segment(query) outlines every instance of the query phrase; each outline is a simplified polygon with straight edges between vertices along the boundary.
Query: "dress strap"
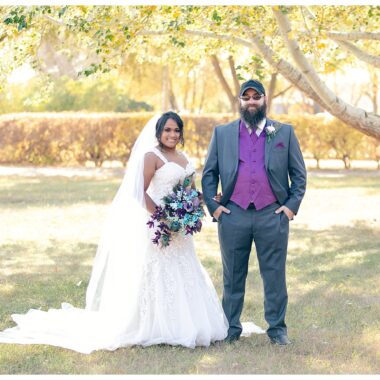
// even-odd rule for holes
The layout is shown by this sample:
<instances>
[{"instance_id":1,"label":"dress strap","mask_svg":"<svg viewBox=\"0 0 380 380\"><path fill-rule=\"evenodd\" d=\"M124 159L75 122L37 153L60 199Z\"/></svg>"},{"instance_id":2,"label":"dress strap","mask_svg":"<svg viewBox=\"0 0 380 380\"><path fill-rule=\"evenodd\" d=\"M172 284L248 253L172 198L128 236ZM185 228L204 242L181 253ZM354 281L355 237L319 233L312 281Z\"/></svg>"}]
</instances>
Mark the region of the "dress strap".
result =
<instances>
[{"instance_id":1,"label":"dress strap","mask_svg":"<svg viewBox=\"0 0 380 380\"><path fill-rule=\"evenodd\" d=\"M180 152L186 159L189 164L190 162L190 160L187 154L182 150Z\"/></svg>"},{"instance_id":2,"label":"dress strap","mask_svg":"<svg viewBox=\"0 0 380 380\"><path fill-rule=\"evenodd\" d=\"M164 163L167 163L168 161L164 156L158 149L154 147L152 150L152 152L156 154Z\"/></svg>"}]
</instances>

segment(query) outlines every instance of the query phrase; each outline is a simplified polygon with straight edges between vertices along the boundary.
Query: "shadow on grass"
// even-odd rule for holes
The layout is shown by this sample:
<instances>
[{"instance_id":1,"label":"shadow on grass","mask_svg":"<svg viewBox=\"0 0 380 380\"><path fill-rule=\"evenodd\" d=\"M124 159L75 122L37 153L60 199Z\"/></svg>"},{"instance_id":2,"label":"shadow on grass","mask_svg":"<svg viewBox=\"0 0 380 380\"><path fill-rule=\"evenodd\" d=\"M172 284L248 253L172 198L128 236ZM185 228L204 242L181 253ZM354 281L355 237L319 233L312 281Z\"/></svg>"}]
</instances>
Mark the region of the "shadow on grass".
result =
<instances>
[{"instance_id":1,"label":"shadow on grass","mask_svg":"<svg viewBox=\"0 0 380 380\"><path fill-rule=\"evenodd\" d=\"M361 221L352 226L335 226L323 231L314 231L295 227L293 239L297 241L297 246L291 250L287 266L288 270L290 305L289 304L288 320L295 337L303 345L308 346L312 350L319 346L318 355L322 362L340 365L339 373L351 373L346 369L353 365L355 357L359 357L367 365L362 367L363 373L375 373L380 370L379 357L380 336L376 333L379 329L380 300L378 268L380 263L379 251L380 245L380 232Z\"/></svg>"},{"instance_id":2,"label":"shadow on grass","mask_svg":"<svg viewBox=\"0 0 380 380\"><path fill-rule=\"evenodd\" d=\"M308 173L308 188L317 189L328 189L335 188L333 189L348 188L362 188L369 189L371 193L377 194L380 189L380 171L364 171L358 174L357 172L353 173L347 173L343 172L339 173L333 172L330 176L328 171L323 171L313 172L313 171ZM333 187L332 184L332 177L333 179Z\"/></svg>"},{"instance_id":3,"label":"shadow on grass","mask_svg":"<svg viewBox=\"0 0 380 380\"><path fill-rule=\"evenodd\" d=\"M92 179L57 177L40 177L36 178L20 177L10 177L6 178L0 178L0 207L23 209L26 207L34 207L59 206L72 205L76 203L109 203L115 195L117 190L120 185L122 178L104 179Z\"/></svg>"},{"instance_id":4,"label":"shadow on grass","mask_svg":"<svg viewBox=\"0 0 380 380\"><path fill-rule=\"evenodd\" d=\"M23 313L32 308L46 310L50 308L59 308L62 302L68 302L78 307L84 307L85 292L91 272L93 259L96 251L96 245L80 243L63 245L52 240L48 247L42 247L35 243L30 242L21 244L5 244L0 247L1 276L0 281L0 321L11 321L10 314L15 313ZM5 328L4 322L0 324L0 329Z\"/></svg>"},{"instance_id":5,"label":"shadow on grass","mask_svg":"<svg viewBox=\"0 0 380 380\"><path fill-rule=\"evenodd\" d=\"M289 304L287 316L290 337L294 340L294 344L286 349L269 345L265 335L254 335L231 345L217 344L207 348L198 347L194 350L163 345L144 348L140 347L121 348L113 352L99 351L87 356L63 349L45 346L30 346L0 345L1 358L0 373L37 374L57 373L62 374L213 374L249 374L320 373L324 374L343 373L379 373L380 369L378 349L380 342L378 332L380 311L378 269L380 264L379 249L380 244L378 231L362 222L350 227L336 226L324 231L315 231L297 226L293 228L288 264ZM84 305L85 290L91 269L88 263L95 254L96 246L89 244L61 247L53 242L42 254L46 259L46 265L38 265L30 271L6 276L0 288L0 305L6 305L1 311L1 328L10 326L10 313L27 311L31 307L59 307L62 300L80 307ZM263 308L262 286L255 260L251 260L243 316L266 328L262 321ZM202 261L220 294L222 287L222 275L219 257L203 256ZM27 247L21 245L2 247L0 259L6 266L19 264L9 262L9 254L19 254ZM30 248L32 256L40 248L36 245ZM76 286L77 280L83 280L81 286Z\"/></svg>"}]
</instances>

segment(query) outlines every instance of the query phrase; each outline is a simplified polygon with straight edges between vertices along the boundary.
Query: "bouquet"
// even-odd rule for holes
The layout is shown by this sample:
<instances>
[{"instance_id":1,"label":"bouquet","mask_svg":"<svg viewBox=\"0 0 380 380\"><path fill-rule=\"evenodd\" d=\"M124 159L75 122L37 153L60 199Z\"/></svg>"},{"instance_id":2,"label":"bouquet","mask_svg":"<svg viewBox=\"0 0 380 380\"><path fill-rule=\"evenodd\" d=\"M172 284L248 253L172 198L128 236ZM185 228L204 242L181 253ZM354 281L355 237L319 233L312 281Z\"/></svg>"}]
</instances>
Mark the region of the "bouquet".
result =
<instances>
[{"instance_id":1,"label":"bouquet","mask_svg":"<svg viewBox=\"0 0 380 380\"><path fill-rule=\"evenodd\" d=\"M205 215L201 199L202 193L192 188L191 189L192 176L185 177L184 183L178 183L173 189L171 193L163 198L163 206L156 206L156 211L152 214L147 224L151 228L155 228L155 236L152 240L153 243L162 247L167 247L171 240L173 233L182 233L185 235L193 234L201 231L202 225L201 220Z\"/></svg>"}]
</instances>

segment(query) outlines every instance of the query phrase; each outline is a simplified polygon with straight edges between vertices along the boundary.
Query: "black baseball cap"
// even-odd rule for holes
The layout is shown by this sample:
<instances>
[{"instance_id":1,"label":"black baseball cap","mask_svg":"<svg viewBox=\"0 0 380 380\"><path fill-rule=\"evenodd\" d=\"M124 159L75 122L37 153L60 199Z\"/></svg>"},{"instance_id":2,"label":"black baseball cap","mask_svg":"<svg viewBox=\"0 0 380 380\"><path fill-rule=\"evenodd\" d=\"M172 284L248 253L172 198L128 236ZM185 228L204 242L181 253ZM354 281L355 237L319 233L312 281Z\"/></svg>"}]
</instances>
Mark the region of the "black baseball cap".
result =
<instances>
[{"instance_id":1,"label":"black baseball cap","mask_svg":"<svg viewBox=\"0 0 380 380\"><path fill-rule=\"evenodd\" d=\"M251 88L258 92L260 94L266 95L265 94L265 89L261 82L251 79L242 84L240 90L240 96L242 96L245 92L247 90Z\"/></svg>"}]
</instances>

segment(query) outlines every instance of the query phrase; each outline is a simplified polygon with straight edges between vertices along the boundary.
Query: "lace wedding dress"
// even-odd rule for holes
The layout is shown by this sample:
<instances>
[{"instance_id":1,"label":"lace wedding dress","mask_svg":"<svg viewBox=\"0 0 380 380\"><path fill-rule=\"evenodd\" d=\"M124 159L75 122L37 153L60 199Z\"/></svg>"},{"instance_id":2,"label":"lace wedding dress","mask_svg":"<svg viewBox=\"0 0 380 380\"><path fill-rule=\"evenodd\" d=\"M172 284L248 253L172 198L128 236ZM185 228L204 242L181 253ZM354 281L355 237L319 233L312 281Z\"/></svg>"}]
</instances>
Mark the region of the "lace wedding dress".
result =
<instances>
[{"instance_id":1,"label":"lace wedding dress","mask_svg":"<svg viewBox=\"0 0 380 380\"><path fill-rule=\"evenodd\" d=\"M7 343L36 344L47 344L64 347L84 353L89 353L94 350L103 349L111 350L132 345L141 345L146 346L163 343L188 347L207 346L212 342L224 339L227 334L228 324L212 282L196 256L192 235L184 236L178 234L174 236L169 246L163 249L150 242L153 234L146 225L146 240L142 245L145 249L145 256L139 288L135 288L137 303L130 305L133 311L129 317L123 320L123 313L119 315L101 311L75 308L69 304L62 304L62 309L51 309L47 312L33 309L23 315L11 315L17 326L0 333L0 342ZM160 204L163 197L170 192L175 185L194 172L194 168L189 162L185 168L173 162L167 162L157 149L153 151L166 163L157 170L151 182L148 192L156 204ZM146 222L149 216L146 212Z\"/></svg>"}]
</instances>

